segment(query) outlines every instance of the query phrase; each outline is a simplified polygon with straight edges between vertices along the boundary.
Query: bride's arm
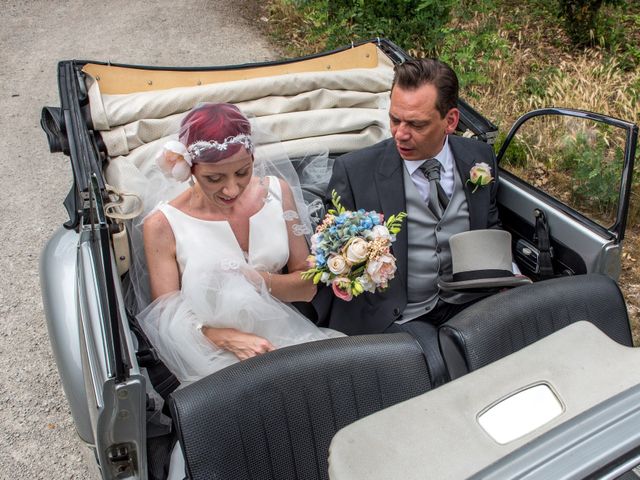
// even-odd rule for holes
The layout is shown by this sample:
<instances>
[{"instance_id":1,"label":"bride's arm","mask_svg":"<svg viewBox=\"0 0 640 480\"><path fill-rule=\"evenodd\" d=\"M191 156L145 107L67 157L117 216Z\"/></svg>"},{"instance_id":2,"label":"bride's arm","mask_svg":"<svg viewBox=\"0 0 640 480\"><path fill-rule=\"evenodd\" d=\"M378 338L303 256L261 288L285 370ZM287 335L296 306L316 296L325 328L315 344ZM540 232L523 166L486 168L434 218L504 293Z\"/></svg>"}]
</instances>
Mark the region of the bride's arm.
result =
<instances>
[{"instance_id":1,"label":"bride's arm","mask_svg":"<svg viewBox=\"0 0 640 480\"><path fill-rule=\"evenodd\" d=\"M143 227L143 241L149 276L149 280L152 300L168 293L180 290L179 272L176 257L176 242L170 224L162 212L157 211L145 219Z\"/></svg>"},{"instance_id":2,"label":"bride's arm","mask_svg":"<svg viewBox=\"0 0 640 480\"><path fill-rule=\"evenodd\" d=\"M287 264L288 274L280 274L264 272L259 272L262 276L267 287L273 296L284 302L311 301L316 293L316 286L309 280L302 280L300 273L307 269L306 259L309 255L309 250L304 236L293 234L292 226L299 223L299 219L286 220L287 226L289 249L289 260ZM280 179L283 201L283 211L297 211L291 190L287 183Z\"/></svg>"}]
</instances>

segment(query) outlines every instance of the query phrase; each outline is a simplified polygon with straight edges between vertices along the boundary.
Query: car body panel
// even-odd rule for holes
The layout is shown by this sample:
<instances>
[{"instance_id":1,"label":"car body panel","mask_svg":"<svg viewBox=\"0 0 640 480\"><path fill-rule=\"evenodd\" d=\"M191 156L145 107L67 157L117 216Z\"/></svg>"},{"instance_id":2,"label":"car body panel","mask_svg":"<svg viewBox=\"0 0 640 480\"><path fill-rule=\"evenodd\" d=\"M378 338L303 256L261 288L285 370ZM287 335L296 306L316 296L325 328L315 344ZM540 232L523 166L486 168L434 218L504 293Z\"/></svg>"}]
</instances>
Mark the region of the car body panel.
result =
<instances>
[{"instance_id":1,"label":"car body panel","mask_svg":"<svg viewBox=\"0 0 640 480\"><path fill-rule=\"evenodd\" d=\"M77 288L76 290L78 233L60 227L45 246L40 258L40 281L49 337L63 387L79 437L84 443L93 444L94 438L90 420L82 369L79 321L80 317L77 306Z\"/></svg>"},{"instance_id":2,"label":"car body panel","mask_svg":"<svg viewBox=\"0 0 640 480\"><path fill-rule=\"evenodd\" d=\"M640 385L640 363L640 350L619 345L589 322L577 322L519 351L424 394L371 415L344 428L335 435L330 448L329 471L331 480L364 479L370 480L400 478L407 480L429 478L447 479L474 478L584 478L549 474L538 476L533 468L530 477L501 475L497 466L492 477L487 476L494 463L510 455L517 457L517 450L559 427L613 397ZM522 390L539 384L546 384L555 392L563 408L562 414L547 423L508 443L502 444L491 438L478 422L478 416L488 408ZM637 404L634 409L622 408L631 423L625 427L640 431L640 417ZM575 472L591 473L605 465L596 459L580 457L584 467ZM533 461L522 462L529 465L544 464L548 458L533 455ZM565 446L551 450L557 455L563 455ZM535 414L533 410L518 412L523 416ZM599 425L605 429L606 419Z\"/></svg>"}]
</instances>

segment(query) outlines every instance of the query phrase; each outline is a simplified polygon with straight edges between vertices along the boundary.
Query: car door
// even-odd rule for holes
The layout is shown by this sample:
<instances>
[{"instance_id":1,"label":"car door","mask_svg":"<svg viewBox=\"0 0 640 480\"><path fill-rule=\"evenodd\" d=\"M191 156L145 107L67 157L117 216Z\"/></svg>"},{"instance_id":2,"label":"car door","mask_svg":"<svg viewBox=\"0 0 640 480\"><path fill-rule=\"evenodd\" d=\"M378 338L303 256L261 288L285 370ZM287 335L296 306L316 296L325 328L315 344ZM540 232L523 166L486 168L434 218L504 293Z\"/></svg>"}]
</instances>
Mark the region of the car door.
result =
<instances>
[{"instance_id":1,"label":"car door","mask_svg":"<svg viewBox=\"0 0 640 480\"><path fill-rule=\"evenodd\" d=\"M598 272L617 279L621 270L621 249L628 215L639 215L636 211L630 212L630 199L638 130L637 125L603 115L571 109L549 108L530 112L518 119L504 139L497 155L500 170L499 207L504 228L512 234L514 258L524 274L538 280L558 275L571 275Z\"/></svg>"},{"instance_id":2,"label":"car door","mask_svg":"<svg viewBox=\"0 0 640 480\"><path fill-rule=\"evenodd\" d=\"M83 424L90 423L91 434L85 435L84 441L94 441L92 448L104 479L121 478L147 478L146 445L146 407L145 380L141 374L135 355L134 340L128 327L122 292L110 239L112 228L105 215L105 202L109 199L101 169L101 162L93 135L87 125L87 99L79 64L71 61L59 63L58 74L61 109L44 109L42 122L48 134L51 151L63 151L70 156L74 179L70 194L65 202L70 218L64 227L77 232L77 243L75 251L75 285L63 285L64 290L75 292L75 305L48 309L58 313L56 321L69 323L70 329L51 331L52 343L61 346L56 355L80 357L80 366L66 372L65 366L72 363L57 361L63 377L81 377L84 391L80 391L77 384L65 386L66 396L83 398L73 417L89 416L81 419ZM52 270L46 277L44 290L50 290L50 283L58 281ZM66 338L58 332L75 332L79 338Z\"/></svg>"}]
</instances>

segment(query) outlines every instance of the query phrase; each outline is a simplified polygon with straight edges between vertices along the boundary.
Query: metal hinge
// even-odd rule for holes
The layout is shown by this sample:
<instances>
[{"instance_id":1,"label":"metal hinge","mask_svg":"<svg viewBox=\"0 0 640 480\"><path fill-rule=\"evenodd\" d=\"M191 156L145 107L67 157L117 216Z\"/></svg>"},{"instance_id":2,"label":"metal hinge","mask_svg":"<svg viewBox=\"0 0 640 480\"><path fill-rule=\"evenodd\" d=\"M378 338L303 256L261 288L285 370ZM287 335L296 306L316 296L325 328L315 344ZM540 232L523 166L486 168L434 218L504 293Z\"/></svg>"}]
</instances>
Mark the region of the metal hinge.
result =
<instances>
[{"instance_id":1,"label":"metal hinge","mask_svg":"<svg viewBox=\"0 0 640 480\"><path fill-rule=\"evenodd\" d=\"M133 457L135 456L135 449L132 444L118 444L110 447L107 451L107 456L110 464L109 469L113 474L117 478L129 476L133 476L135 471L135 462Z\"/></svg>"}]
</instances>

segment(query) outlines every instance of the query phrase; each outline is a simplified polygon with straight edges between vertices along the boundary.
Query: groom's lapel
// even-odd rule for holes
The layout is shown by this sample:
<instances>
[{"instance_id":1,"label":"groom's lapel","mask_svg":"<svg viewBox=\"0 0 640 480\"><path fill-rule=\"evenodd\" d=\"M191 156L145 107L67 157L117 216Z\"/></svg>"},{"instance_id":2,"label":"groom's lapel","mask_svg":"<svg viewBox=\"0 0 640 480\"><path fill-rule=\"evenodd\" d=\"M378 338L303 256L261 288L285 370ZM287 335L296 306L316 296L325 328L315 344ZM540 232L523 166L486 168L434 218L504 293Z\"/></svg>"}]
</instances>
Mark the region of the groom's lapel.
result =
<instances>
[{"instance_id":1,"label":"groom's lapel","mask_svg":"<svg viewBox=\"0 0 640 480\"><path fill-rule=\"evenodd\" d=\"M450 135L449 142L456 166L461 179L463 190L465 194L469 210L470 224L470 229L472 230L486 227L490 194L490 188L478 188L475 193L472 193L473 186L467 183L470 177L470 169L477 163L484 160L476 158L470 153L469 149L465 148L462 138Z\"/></svg>"},{"instance_id":2,"label":"groom's lapel","mask_svg":"<svg viewBox=\"0 0 640 480\"><path fill-rule=\"evenodd\" d=\"M391 215L395 215L401 212L406 212L406 201L404 189L403 161L398 152L392 139L387 144L383 157L380 161L375 177L377 194L382 210L385 215L385 222ZM402 229L392 247L398 271L398 275L406 286L407 264L407 249L408 241L406 220L402 224Z\"/></svg>"}]
</instances>

